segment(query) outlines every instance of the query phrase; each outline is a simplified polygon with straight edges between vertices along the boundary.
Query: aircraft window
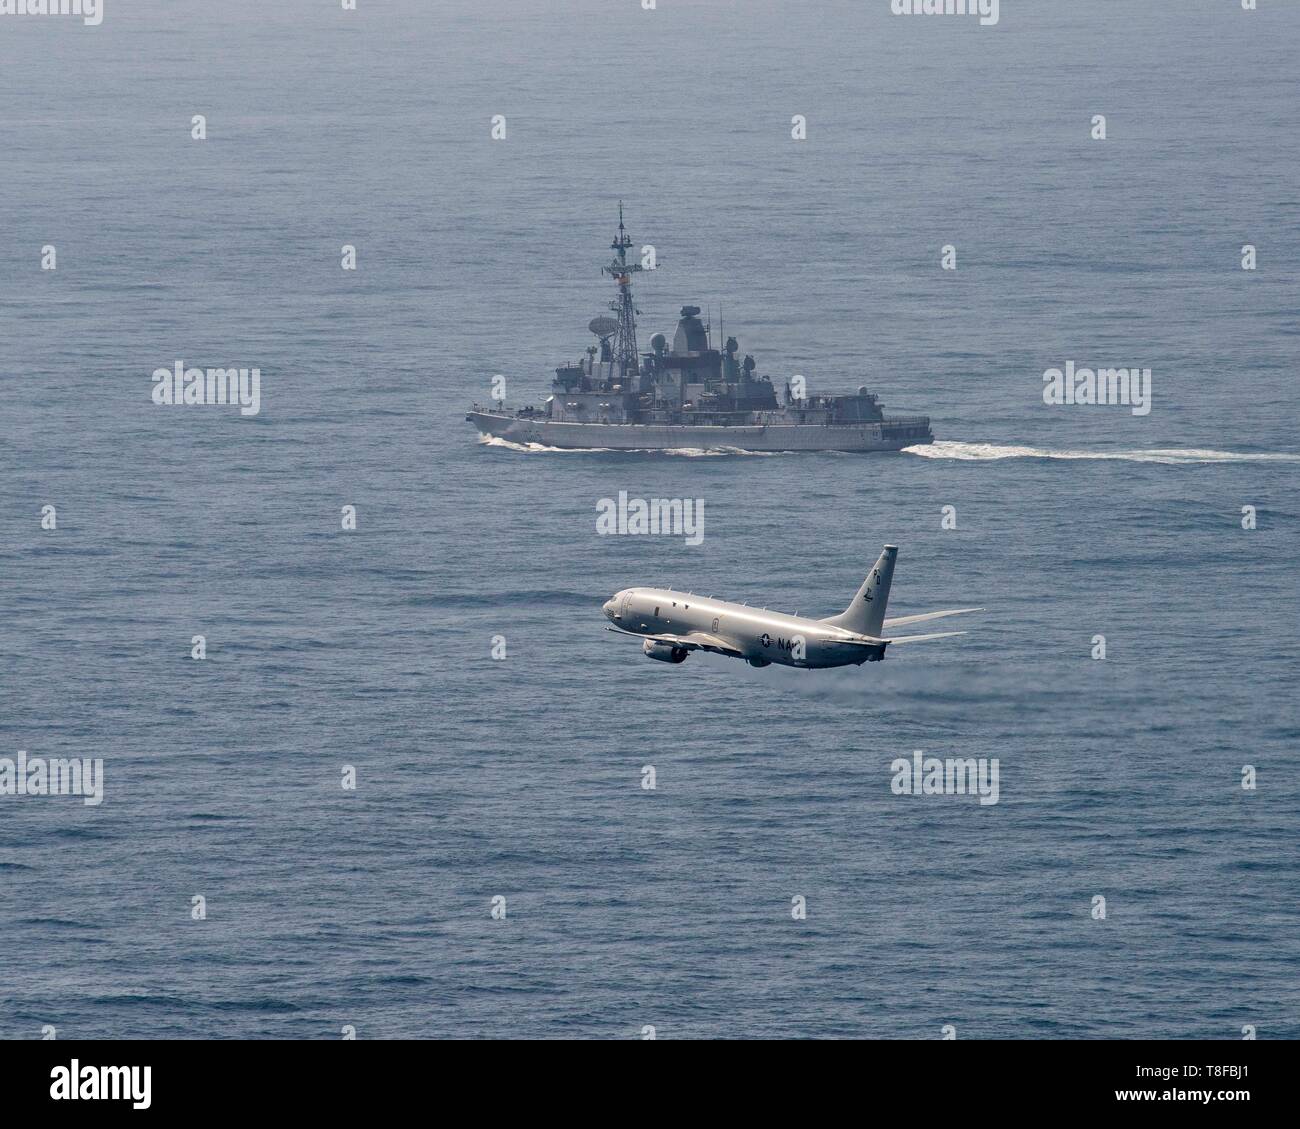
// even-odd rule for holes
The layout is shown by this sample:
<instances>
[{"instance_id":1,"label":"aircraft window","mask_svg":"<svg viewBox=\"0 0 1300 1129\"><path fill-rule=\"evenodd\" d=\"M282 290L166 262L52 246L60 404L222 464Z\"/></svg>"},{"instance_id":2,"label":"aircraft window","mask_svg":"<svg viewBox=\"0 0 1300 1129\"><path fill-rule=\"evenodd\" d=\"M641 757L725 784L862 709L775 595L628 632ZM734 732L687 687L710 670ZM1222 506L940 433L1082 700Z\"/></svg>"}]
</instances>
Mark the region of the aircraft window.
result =
<instances>
[{"instance_id":1,"label":"aircraft window","mask_svg":"<svg viewBox=\"0 0 1300 1129\"><path fill-rule=\"evenodd\" d=\"M657 618L660 614L660 607L656 606L654 614Z\"/></svg>"}]
</instances>

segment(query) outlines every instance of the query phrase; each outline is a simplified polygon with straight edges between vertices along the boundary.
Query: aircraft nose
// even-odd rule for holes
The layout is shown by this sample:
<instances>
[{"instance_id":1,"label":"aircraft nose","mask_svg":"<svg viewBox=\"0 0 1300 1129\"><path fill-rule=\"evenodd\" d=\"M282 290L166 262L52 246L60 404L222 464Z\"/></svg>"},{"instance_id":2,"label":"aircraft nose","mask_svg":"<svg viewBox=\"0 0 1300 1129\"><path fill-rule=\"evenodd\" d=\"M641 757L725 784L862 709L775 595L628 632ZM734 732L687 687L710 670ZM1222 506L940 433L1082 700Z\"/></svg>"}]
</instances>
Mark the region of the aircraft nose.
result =
<instances>
[{"instance_id":1,"label":"aircraft nose","mask_svg":"<svg viewBox=\"0 0 1300 1129\"><path fill-rule=\"evenodd\" d=\"M616 614L618 605L616 598L611 598L602 605L602 612L609 618L614 618Z\"/></svg>"}]
</instances>

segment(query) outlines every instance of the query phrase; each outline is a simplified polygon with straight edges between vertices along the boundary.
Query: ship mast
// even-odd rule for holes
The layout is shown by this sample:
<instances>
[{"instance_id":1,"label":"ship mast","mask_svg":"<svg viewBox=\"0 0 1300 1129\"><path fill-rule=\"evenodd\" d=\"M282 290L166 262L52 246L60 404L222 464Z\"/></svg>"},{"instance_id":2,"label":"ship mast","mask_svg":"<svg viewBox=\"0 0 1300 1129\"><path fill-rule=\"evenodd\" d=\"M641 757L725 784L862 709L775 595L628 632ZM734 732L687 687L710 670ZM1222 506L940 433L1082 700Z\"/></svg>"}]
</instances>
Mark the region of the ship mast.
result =
<instances>
[{"instance_id":1,"label":"ship mast","mask_svg":"<svg viewBox=\"0 0 1300 1129\"><path fill-rule=\"evenodd\" d=\"M609 309L616 314L618 326L614 339L613 358L625 379L639 372L639 366L636 336L635 310L631 287L631 275L643 269L640 263L627 263L627 250L633 243L625 230L623 220L623 206L620 200L618 234L610 246L615 253L615 257L610 264L602 268L602 273L607 273L614 279L619 289L618 298L609 304Z\"/></svg>"}]
</instances>

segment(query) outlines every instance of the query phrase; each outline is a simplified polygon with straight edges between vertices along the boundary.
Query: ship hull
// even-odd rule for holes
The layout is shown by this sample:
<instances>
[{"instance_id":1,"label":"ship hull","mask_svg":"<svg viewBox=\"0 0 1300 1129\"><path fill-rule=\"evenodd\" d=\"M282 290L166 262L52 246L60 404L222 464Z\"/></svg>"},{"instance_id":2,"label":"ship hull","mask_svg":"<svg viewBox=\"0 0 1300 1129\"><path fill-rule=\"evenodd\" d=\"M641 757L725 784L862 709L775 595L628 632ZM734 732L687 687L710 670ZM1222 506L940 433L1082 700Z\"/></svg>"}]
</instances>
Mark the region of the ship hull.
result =
<instances>
[{"instance_id":1,"label":"ship hull","mask_svg":"<svg viewBox=\"0 0 1300 1129\"><path fill-rule=\"evenodd\" d=\"M680 424L617 424L553 422L545 418L530 419L506 414L474 411L466 417L482 434L522 445L532 444L563 449L598 449L634 451L687 449L774 452L805 451L890 452L933 441L932 435L897 438L888 435L889 423L837 424L784 424L719 426Z\"/></svg>"}]
</instances>

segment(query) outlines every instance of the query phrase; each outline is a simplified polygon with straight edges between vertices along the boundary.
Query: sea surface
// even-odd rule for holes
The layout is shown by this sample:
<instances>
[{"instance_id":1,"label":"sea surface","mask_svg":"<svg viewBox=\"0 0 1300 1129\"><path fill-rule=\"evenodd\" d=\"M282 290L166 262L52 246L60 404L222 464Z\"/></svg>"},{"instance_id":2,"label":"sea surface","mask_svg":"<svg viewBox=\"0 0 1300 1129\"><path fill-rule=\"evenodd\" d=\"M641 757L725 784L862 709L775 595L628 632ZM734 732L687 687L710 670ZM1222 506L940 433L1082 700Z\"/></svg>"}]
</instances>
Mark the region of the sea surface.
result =
<instances>
[{"instance_id":1,"label":"sea surface","mask_svg":"<svg viewBox=\"0 0 1300 1129\"><path fill-rule=\"evenodd\" d=\"M886 0L790 2L571 0L223 3L108 0L98 28L68 17L0 17L0 756L103 758L104 798L0 795L0 1036L203 1038L567 1037L806 1037L967 1038L1300 1038L1300 410L1299 5L1208 0L1004 1L996 27L968 17L894 17ZM804 374L812 392L870 386L890 409L930 414L937 443L888 456L561 452L480 443L463 415L504 374L509 404L541 403L555 365L581 356L614 288L602 275L621 202L634 245L654 245L658 268L635 279L642 348L694 302L777 382ZM600 603L621 587L653 583L820 617L842 611L886 541L900 546L891 613L979 605L963 637L895 649L884 663L812 673L700 655L670 667L605 629ZM260 368L261 410L153 404L151 372L176 364ZM1043 404L1042 373L1065 364L1152 368L1153 408ZM891 761L913 755L998 758L1000 801L893 793ZM705 539L596 534L598 501L629 496L704 500Z\"/></svg>"}]
</instances>

